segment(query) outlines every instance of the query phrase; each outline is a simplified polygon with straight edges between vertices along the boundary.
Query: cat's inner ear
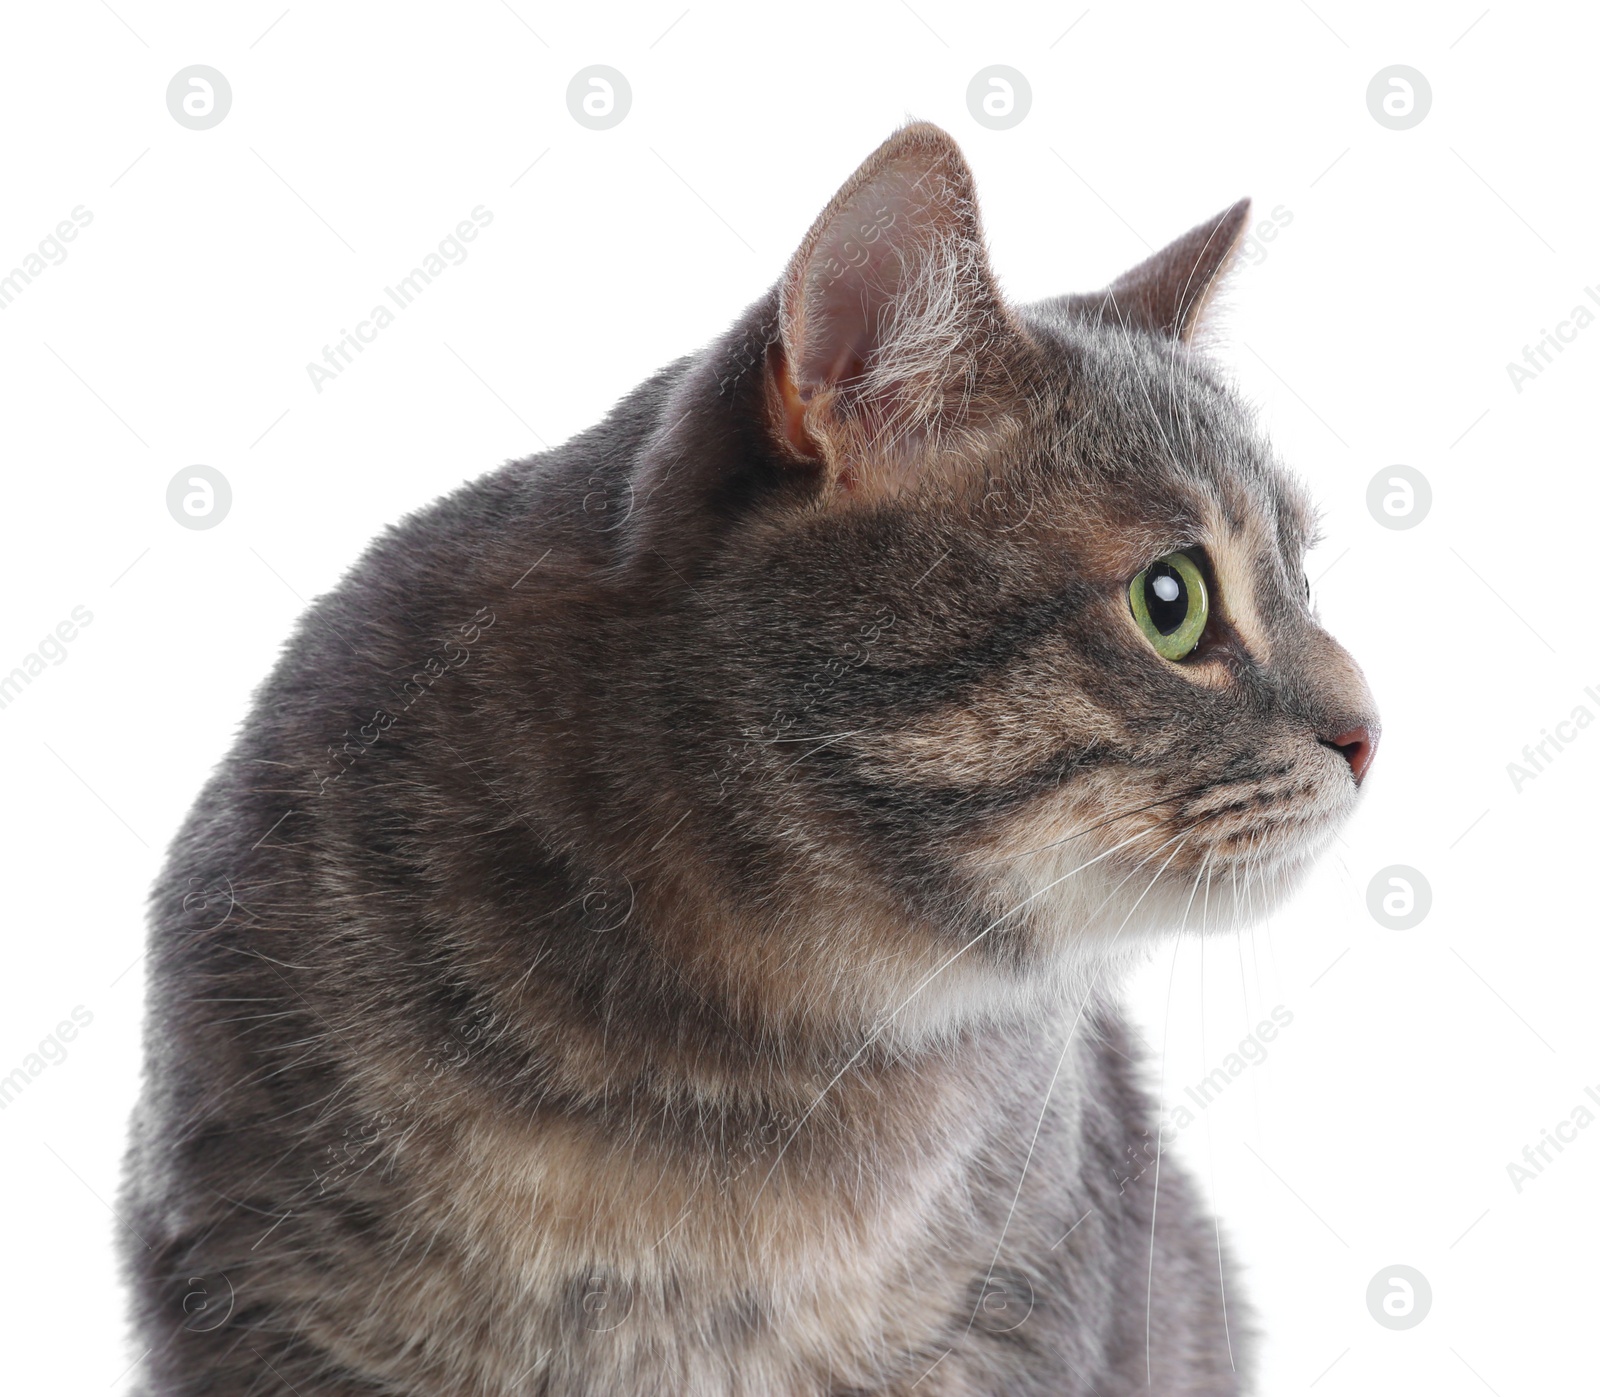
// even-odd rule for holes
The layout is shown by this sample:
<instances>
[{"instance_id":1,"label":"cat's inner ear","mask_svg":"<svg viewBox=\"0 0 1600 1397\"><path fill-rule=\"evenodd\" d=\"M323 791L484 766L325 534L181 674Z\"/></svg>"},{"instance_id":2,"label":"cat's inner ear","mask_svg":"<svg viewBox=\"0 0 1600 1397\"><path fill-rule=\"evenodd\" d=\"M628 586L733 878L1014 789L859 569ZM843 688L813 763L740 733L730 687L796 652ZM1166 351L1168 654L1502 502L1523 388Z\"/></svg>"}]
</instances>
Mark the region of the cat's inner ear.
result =
<instances>
[{"instance_id":1,"label":"cat's inner ear","mask_svg":"<svg viewBox=\"0 0 1600 1397\"><path fill-rule=\"evenodd\" d=\"M780 288L779 339L769 355L770 399L780 446L794 458L823 462L848 489L875 475L883 482L905 483L918 456L974 424L986 409L986 385L996 377L995 353L1012 330L985 257L971 173L953 140L938 127L916 123L897 132L864 163L819 217L789 264Z\"/></svg>"},{"instance_id":2,"label":"cat's inner ear","mask_svg":"<svg viewBox=\"0 0 1600 1397\"><path fill-rule=\"evenodd\" d=\"M1208 304L1232 263L1246 232L1251 207L1249 199L1243 199L1202 223L1115 280L1099 299L1104 318L1177 340L1188 341L1202 322Z\"/></svg>"}]
</instances>

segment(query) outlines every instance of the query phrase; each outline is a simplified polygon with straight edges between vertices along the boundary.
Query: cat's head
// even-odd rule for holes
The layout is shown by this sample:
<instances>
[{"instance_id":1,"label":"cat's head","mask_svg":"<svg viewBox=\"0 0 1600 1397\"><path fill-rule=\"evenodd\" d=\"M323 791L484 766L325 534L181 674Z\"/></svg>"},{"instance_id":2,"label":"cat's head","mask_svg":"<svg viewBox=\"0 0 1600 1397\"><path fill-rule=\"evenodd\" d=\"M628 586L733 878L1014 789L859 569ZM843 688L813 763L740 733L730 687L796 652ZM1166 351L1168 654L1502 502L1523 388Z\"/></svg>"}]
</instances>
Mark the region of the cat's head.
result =
<instances>
[{"instance_id":1,"label":"cat's head","mask_svg":"<svg viewBox=\"0 0 1600 1397\"><path fill-rule=\"evenodd\" d=\"M1249 206L1237 203L1096 293L1016 306L1003 299L987 262L969 169L945 132L917 123L888 140L836 195L796 252L763 321L764 355L717 395L744 462L736 480L707 480L663 452L713 526L678 556L706 642L692 682L709 690L711 741L694 755L726 816L730 866L780 866L847 901L863 879L905 909L979 938L984 954L1027 956L1044 946L1113 944L1153 925L1227 925L1278 900L1351 811L1378 738L1377 710L1355 662L1316 621L1302 564L1315 526L1306 501L1232 392L1192 344L1209 300L1238 250Z\"/></svg>"}]
</instances>

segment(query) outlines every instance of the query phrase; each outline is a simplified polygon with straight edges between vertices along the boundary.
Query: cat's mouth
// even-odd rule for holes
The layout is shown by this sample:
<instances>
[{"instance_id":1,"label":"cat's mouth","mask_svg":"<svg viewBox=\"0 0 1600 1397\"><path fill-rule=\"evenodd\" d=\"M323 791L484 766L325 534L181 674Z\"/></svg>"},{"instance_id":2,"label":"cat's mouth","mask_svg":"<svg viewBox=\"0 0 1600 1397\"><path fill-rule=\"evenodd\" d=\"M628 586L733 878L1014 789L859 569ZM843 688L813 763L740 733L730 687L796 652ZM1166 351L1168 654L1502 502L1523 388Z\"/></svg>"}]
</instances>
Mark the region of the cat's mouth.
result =
<instances>
[{"instance_id":1,"label":"cat's mouth","mask_svg":"<svg viewBox=\"0 0 1600 1397\"><path fill-rule=\"evenodd\" d=\"M1126 780L1103 779L1092 797L1081 791L1045 803L1009 833L1012 853L987 865L1006 868L1006 896L1073 943L1132 943L1142 933L1238 926L1261 919L1290 894L1354 809L1357 789L1343 755L1314 748L1308 754L1240 775L1189 784L1173 793L1134 792Z\"/></svg>"},{"instance_id":2,"label":"cat's mouth","mask_svg":"<svg viewBox=\"0 0 1600 1397\"><path fill-rule=\"evenodd\" d=\"M1267 864L1305 855L1308 843L1318 852L1354 807L1354 785L1342 771L1331 778L1322 772L1305 772L1296 765L1279 769L1266 777L1219 784L1177 804L1173 832L1188 831L1187 847L1193 848L1187 857L1174 860L1175 867L1186 869L1208 859L1223 867L1237 862Z\"/></svg>"}]
</instances>

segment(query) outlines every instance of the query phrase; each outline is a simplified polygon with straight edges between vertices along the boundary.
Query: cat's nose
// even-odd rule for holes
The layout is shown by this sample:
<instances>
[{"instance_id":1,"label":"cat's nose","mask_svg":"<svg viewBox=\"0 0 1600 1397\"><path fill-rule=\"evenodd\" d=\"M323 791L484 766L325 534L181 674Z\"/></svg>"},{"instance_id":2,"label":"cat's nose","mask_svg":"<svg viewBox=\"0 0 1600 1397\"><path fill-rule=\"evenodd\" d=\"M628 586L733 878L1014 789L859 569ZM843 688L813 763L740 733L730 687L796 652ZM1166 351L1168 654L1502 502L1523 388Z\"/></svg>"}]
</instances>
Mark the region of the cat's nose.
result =
<instances>
[{"instance_id":1,"label":"cat's nose","mask_svg":"<svg viewBox=\"0 0 1600 1397\"><path fill-rule=\"evenodd\" d=\"M1320 739L1324 744L1340 752L1348 762L1356 784L1360 785L1374 758L1379 736L1378 729L1363 724L1332 737Z\"/></svg>"}]
</instances>

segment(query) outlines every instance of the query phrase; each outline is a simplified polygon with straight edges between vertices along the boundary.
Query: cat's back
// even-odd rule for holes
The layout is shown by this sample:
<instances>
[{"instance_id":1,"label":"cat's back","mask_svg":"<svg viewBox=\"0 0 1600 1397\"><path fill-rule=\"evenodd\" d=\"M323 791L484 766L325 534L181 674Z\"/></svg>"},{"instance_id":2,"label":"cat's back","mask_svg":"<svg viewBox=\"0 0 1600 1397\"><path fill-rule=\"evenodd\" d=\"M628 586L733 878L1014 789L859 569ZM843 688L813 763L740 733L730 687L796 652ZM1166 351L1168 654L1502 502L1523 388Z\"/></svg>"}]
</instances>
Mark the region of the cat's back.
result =
<instances>
[{"instance_id":1,"label":"cat's back","mask_svg":"<svg viewBox=\"0 0 1600 1397\"><path fill-rule=\"evenodd\" d=\"M126 1254L137 1306L149 1329L204 1327L186 1318L195 1290L178 1284L185 1275L209 1276L240 1303L272 1273L295 1270L263 1232L297 1209L307 1230L286 1224L275 1241L323 1232L331 1257L361 1258L361 1163L371 1164L370 1145L396 1125L394 1083L437 1080L473 1048L468 993L446 966L475 928L462 926L463 890L520 835L523 881L512 897L529 917L566 895L559 860L542 828L560 817L497 788L491 757L513 744L526 758L556 747L588 703L586 672L614 570L614 541L594 505L616 497L684 365L675 364L638 387L603 422L551 452L509 464L461 487L388 529L301 619L175 839L151 895L145 1085L134 1115L122 1196L131 1231ZM505 912L492 896L478 905L479 917ZM570 786L583 758L567 749Z\"/></svg>"}]
</instances>

